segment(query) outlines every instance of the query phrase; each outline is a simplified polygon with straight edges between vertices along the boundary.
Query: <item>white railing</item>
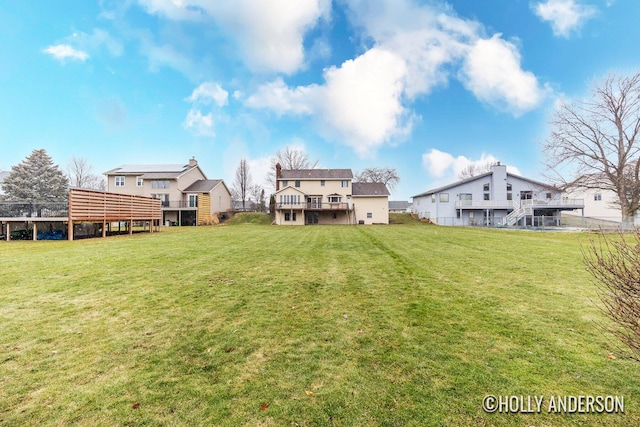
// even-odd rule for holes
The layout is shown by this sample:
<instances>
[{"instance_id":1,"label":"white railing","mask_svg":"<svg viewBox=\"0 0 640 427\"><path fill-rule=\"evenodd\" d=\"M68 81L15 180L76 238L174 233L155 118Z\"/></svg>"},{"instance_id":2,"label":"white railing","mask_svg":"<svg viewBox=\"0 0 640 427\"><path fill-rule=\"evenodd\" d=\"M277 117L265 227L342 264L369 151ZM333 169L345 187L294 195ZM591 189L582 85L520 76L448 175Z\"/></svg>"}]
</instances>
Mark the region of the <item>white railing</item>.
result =
<instances>
[{"instance_id":1,"label":"white railing","mask_svg":"<svg viewBox=\"0 0 640 427\"><path fill-rule=\"evenodd\" d=\"M481 209L510 209L512 205L511 206L511 201L503 200L505 201L489 200L490 201L483 200L479 201L467 200L460 200L456 202L456 208Z\"/></svg>"},{"instance_id":2,"label":"white railing","mask_svg":"<svg viewBox=\"0 0 640 427\"><path fill-rule=\"evenodd\" d=\"M455 208L460 209L516 209L522 206L529 206L535 208L572 207L580 208L584 206L584 199L527 199L525 200L488 200L490 201L483 200L479 201L467 200L462 200L456 201Z\"/></svg>"}]
</instances>

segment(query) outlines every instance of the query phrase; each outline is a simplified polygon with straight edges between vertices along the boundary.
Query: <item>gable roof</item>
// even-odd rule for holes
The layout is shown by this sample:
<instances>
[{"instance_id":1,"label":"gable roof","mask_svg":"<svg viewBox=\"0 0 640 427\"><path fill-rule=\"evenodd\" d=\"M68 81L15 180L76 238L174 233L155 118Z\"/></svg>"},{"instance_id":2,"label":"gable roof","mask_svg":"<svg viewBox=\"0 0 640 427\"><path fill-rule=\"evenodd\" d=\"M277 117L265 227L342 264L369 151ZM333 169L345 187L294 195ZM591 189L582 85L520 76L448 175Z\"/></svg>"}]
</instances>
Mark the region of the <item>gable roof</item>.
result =
<instances>
[{"instance_id":1,"label":"gable roof","mask_svg":"<svg viewBox=\"0 0 640 427\"><path fill-rule=\"evenodd\" d=\"M411 205L410 202L406 201L390 201L388 202L389 206L388 205L389 209L396 210L404 210L408 209Z\"/></svg>"},{"instance_id":2,"label":"gable roof","mask_svg":"<svg viewBox=\"0 0 640 427\"><path fill-rule=\"evenodd\" d=\"M123 165L103 173L108 176L113 175L129 175L140 176L144 179L176 179L188 171L196 168L199 169L203 176L205 175L199 167L197 163L192 165L188 164L166 164L144 165Z\"/></svg>"},{"instance_id":3,"label":"gable roof","mask_svg":"<svg viewBox=\"0 0 640 427\"><path fill-rule=\"evenodd\" d=\"M303 195L306 195L306 193L305 193L299 189L294 187L290 185L287 185L287 186L275 192L277 193L274 194L278 194L286 190L291 189Z\"/></svg>"},{"instance_id":4,"label":"gable roof","mask_svg":"<svg viewBox=\"0 0 640 427\"><path fill-rule=\"evenodd\" d=\"M183 192L189 192L206 193L210 192L222 182L224 182L220 179L212 180L203 179L205 180L198 180L193 183L185 189L184 188Z\"/></svg>"},{"instance_id":5,"label":"gable roof","mask_svg":"<svg viewBox=\"0 0 640 427\"><path fill-rule=\"evenodd\" d=\"M413 198L426 196L437 193L471 182L487 177L492 176L493 172L491 170L490 172L464 179L444 186L429 190L411 197ZM527 178L507 172L507 177L517 178L518 179L529 182L538 186L551 189L553 188L551 185L547 184Z\"/></svg>"},{"instance_id":6,"label":"gable roof","mask_svg":"<svg viewBox=\"0 0 640 427\"><path fill-rule=\"evenodd\" d=\"M327 179L331 180L346 179L353 179L353 174L351 169L306 169L288 170L282 169L279 180L305 179L310 180Z\"/></svg>"},{"instance_id":7,"label":"gable roof","mask_svg":"<svg viewBox=\"0 0 640 427\"><path fill-rule=\"evenodd\" d=\"M354 197L361 196L389 196L390 194L385 184L380 182L369 183L356 182L352 184L352 194Z\"/></svg>"}]
</instances>

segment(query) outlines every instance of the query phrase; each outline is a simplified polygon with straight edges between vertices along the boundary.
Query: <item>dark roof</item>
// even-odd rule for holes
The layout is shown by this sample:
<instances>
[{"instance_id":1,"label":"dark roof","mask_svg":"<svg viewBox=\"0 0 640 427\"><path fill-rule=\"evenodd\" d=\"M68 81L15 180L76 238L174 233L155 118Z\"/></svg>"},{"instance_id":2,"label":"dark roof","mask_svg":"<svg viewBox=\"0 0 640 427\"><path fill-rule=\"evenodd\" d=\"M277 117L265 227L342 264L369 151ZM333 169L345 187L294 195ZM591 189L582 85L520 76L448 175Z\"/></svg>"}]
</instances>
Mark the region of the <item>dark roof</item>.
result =
<instances>
[{"instance_id":1,"label":"dark roof","mask_svg":"<svg viewBox=\"0 0 640 427\"><path fill-rule=\"evenodd\" d=\"M408 209L411 205L410 202L406 201L389 201L389 209L396 210L404 210Z\"/></svg>"},{"instance_id":2,"label":"dark roof","mask_svg":"<svg viewBox=\"0 0 640 427\"><path fill-rule=\"evenodd\" d=\"M380 182L372 183L362 183L356 182L352 184L352 196L389 196L390 194L385 184Z\"/></svg>"},{"instance_id":3,"label":"dark roof","mask_svg":"<svg viewBox=\"0 0 640 427\"><path fill-rule=\"evenodd\" d=\"M204 193L212 191L216 186L222 182L221 178L216 180L199 180L194 182L190 186L183 190L183 192L193 192Z\"/></svg>"},{"instance_id":4,"label":"dark roof","mask_svg":"<svg viewBox=\"0 0 640 427\"><path fill-rule=\"evenodd\" d=\"M418 197L422 197L437 193L466 183L490 176L494 173L492 171L479 175L475 176L465 179L440 187L412 196L412 198ZM515 177L522 180L527 181L534 184L544 188L553 188L551 185L547 184L507 172L507 177Z\"/></svg>"},{"instance_id":5,"label":"dark roof","mask_svg":"<svg viewBox=\"0 0 640 427\"><path fill-rule=\"evenodd\" d=\"M190 168L189 164L184 165L184 164L158 164L154 165L122 165L104 173L105 175L122 174L165 174L170 173L181 174Z\"/></svg>"},{"instance_id":6,"label":"dark roof","mask_svg":"<svg viewBox=\"0 0 640 427\"><path fill-rule=\"evenodd\" d=\"M353 174L351 169L310 169L288 170L281 170L281 176L279 179L283 180L298 179L310 179L314 180L321 179L353 179Z\"/></svg>"}]
</instances>

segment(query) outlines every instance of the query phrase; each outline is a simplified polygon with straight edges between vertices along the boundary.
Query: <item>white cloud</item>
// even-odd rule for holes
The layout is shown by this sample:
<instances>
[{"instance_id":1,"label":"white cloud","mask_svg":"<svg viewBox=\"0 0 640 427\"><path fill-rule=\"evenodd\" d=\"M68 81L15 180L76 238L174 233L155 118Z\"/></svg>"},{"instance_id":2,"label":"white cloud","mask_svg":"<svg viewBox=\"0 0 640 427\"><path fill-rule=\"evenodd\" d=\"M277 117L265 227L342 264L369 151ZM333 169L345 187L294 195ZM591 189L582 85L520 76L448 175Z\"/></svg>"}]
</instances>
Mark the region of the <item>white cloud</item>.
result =
<instances>
[{"instance_id":1,"label":"white cloud","mask_svg":"<svg viewBox=\"0 0 640 427\"><path fill-rule=\"evenodd\" d=\"M435 178L448 178L452 180L458 179L459 174L471 164L481 167L489 163L496 163L499 161L493 155L482 153L480 159L473 160L461 155L456 157L449 153L432 148L429 152L423 154L422 158L424 167L430 175ZM507 172L520 175L518 168L507 164Z\"/></svg>"},{"instance_id":2,"label":"white cloud","mask_svg":"<svg viewBox=\"0 0 640 427\"><path fill-rule=\"evenodd\" d=\"M116 57L122 55L124 50L122 43L111 36L106 30L95 28L91 34L79 31L75 32L64 40L78 47L84 51L96 52L101 46L107 49L111 55Z\"/></svg>"},{"instance_id":3,"label":"white cloud","mask_svg":"<svg viewBox=\"0 0 640 427\"><path fill-rule=\"evenodd\" d=\"M344 139L344 143L350 146L361 156L369 155L386 142L390 142L395 138L411 131L411 113L403 106L402 99L407 71L405 60L392 52L378 48L372 48L361 56L343 63L340 68L332 67L324 72L326 83L319 97L320 104L318 108L319 118L323 125L322 128L336 133L336 140Z\"/></svg>"},{"instance_id":4,"label":"white cloud","mask_svg":"<svg viewBox=\"0 0 640 427\"><path fill-rule=\"evenodd\" d=\"M319 19L328 17L331 6L330 0L298 0L294 2L287 0L237 0L232 2L201 0L139 0L149 13L162 15L175 20L213 21L235 40L246 64L254 71L280 72L290 74L300 69L304 64L304 54L303 43L306 32L315 26Z\"/></svg>"},{"instance_id":5,"label":"white cloud","mask_svg":"<svg viewBox=\"0 0 640 427\"><path fill-rule=\"evenodd\" d=\"M204 82L198 86L186 100L188 102L206 105L210 104L212 101L219 107L226 105L228 101L228 92L223 89L218 83L212 82Z\"/></svg>"},{"instance_id":6,"label":"white cloud","mask_svg":"<svg viewBox=\"0 0 640 427\"><path fill-rule=\"evenodd\" d=\"M83 51L74 49L73 47L67 44L50 45L42 51L51 55L55 58L61 61L65 61L67 59L76 60L84 62L90 57L89 54Z\"/></svg>"},{"instance_id":7,"label":"white cloud","mask_svg":"<svg viewBox=\"0 0 640 427\"><path fill-rule=\"evenodd\" d=\"M312 114L316 116L319 126L320 132L351 147L361 156L370 156L380 146L396 137L408 133L411 128L411 114L402 104L402 99L406 69L406 65L402 58L384 49L374 48L354 59L346 61L339 67L332 67L324 71L325 84L321 85L313 85L290 88L279 78L259 88L256 93L247 99L246 105L255 108L268 108L280 114Z\"/></svg>"},{"instance_id":8,"label":"white cloud","mask_svg":"<svg viewBox=\"0 0 640 427\"><path fill-rule=\"evenodd\" d=\"M219 109L227 105L228 99L228 92L215 82L204 82L194 89L189 97L185 98L185 101L193 104L182 125L187 130L197 136L203 136L214 137L215 135L213 115L213 111L209 110L206 114L202 111L213 104Z\"/></svg>"},{"instance_id":9,"label":"white cloud","mask_svg":"<svg viewBox=\"0 0 640 427\"><path fill-rule=\"evenodd\" d=\"M545 2L537 3L532 6L535 13L538 16L544 21L550 22L554 35L568 38L572 32L578 31L586 21L595 15L598 10L594 7L577 3L576 0L549 0Z\"/></svg>"},{"instance_id":10,"label":"white cloud","mask_svg":"<svg viewBox=\"0 0 640 427\"><path fill-rule=\"evenodd\" d=\"M314 111L313 103L319 89L318 85L302 86L290 89L280 77L273 81L259 87L255 93L247 98L245 105L252 108L265 108L275 111L278 115L289 114L312 114Z\"/></svg>"},{"instance_id":11,"label":"white cloud","mask_svg":"<svg viewBox=\"0 0 640 427\"><path fill-rule=\"evenodd\" d=\"M351 147L361 156L374 154L383 144L392 144L411 131L414 118L409 105L414 98L429 94L434 88L445 84L451 76L457 77L481 102L517 116L536 108L545 100L549 90L540 84L534 74L522 69L520 55L515 45L502 39L500 33L490 37L484 36L482 24L458 18L450 8L415 4L410 0L383 0L375 2L352 0L348 2L349 16L354 26L361 31L363 43L373 45L361 55L336 67L325 68L323 84L289 87L280 77L262 86L245 101L248 107L271 109L278 114L315 115L321 132L332 139Z\"/></svg>"},{"instance_id":12,"label":"white cloud","mask_svg":"<svg viewBox=\"0 0 640 427\"><path fill-rule=\"evenodd\" d=\"M517 116L539 107L546 97L548 89L540 84L534 74L521 68L520 55L515 45L502 39L500 33L487 37L483 26L479 22L458 18L450 6L418 5L410 0L382 0L373 4L364 0L350 0L349 4L355 23L362 28L364 37L373 39L375 45L388 49L403 58L407 65L406 85L404 91L409 100L428 93L436 87L445 84L451 76L459 78L480 101Z\"/></svg>"},{"instance_id":13,"label":"white cloud","mask_svg":"<svg viewBox=\"0 0 640 427\"><path fill-rule=\"evenodd\" d=\"M215 132L213 128L213 117L212 113L205 114L204 116L200 110L193 108L189 110L189 111L182 126L196 136L204 136L213 137L215 136Z\"/></svg>"},{"instance_id":14,"label":"white cloud","mask_svg":"<svg viewBox=\"0 0 640 427\"><path fill-rule=\"evenodd\" d=\"M515 46L504 40L498 34L489 39L478 39L469 49L460 72L460 77L466 88L472 92L481 101L489 104L503 111L511 112L514 116L518 116L537 107L544 99L548 93L549 89L541 88L534 74L521 69L520 62L520 55Z\"/></svg>"}]
</instances>

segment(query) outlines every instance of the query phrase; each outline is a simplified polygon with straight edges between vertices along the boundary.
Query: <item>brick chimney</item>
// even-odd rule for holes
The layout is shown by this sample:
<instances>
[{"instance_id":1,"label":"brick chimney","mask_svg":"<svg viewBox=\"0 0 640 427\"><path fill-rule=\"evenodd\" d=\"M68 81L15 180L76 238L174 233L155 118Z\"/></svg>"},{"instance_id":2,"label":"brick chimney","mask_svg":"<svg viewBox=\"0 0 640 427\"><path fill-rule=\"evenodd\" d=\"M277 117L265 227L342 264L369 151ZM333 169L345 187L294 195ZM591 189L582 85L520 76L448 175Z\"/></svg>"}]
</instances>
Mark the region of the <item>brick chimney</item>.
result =
<instances>
[{"instance_id":1,"label":"brick chimney","mask_svg":"<svg viewBox=\"0 0 640 427\"><path fill-rule=\"evenodd\" d=\"M193 167L197 166L198 163L196 159L194 158L196 157L192 157L189 161L189 167Z\"/></svg>"},{"instance_id":2,"label":"brick chimney","mask_svg":"<svg viewBox=\"0 0 640 427\"><path fill-rule=\"evenodd\" d=\"M280 183L279 179L280 180L282 176L282 168L280 163L277 163L275 167L276 169L276 191L279 191Z\"/></svg>"}]
</instances>

